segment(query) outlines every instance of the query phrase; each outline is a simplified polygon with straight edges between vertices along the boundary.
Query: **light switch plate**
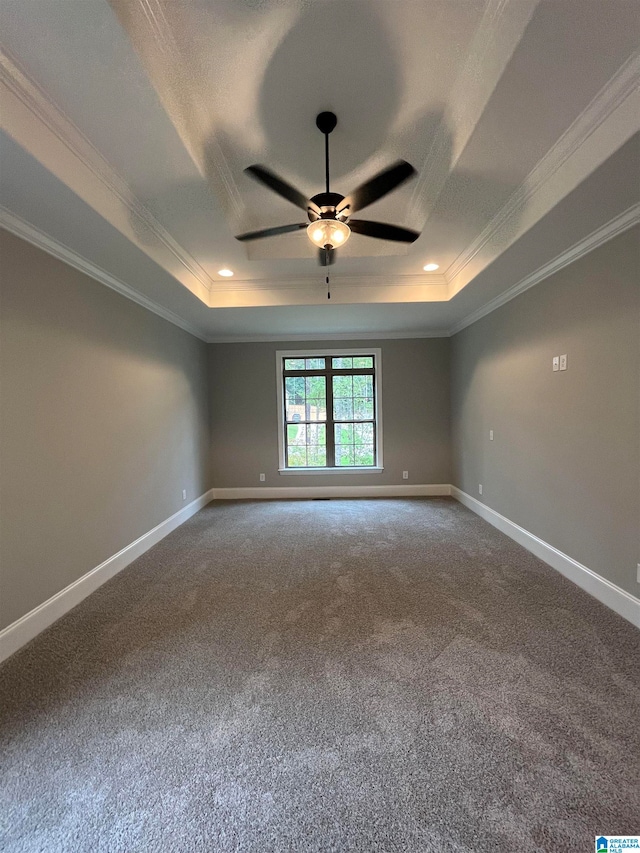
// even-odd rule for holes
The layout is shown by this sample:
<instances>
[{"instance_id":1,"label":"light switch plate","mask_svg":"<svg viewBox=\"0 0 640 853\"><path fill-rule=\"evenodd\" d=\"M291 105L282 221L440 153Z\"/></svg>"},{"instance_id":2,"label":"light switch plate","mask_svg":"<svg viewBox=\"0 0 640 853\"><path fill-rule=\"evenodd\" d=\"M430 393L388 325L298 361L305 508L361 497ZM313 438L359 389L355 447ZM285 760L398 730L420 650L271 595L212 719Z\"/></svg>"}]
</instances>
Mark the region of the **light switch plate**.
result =
<instances>
[{"instance_id":1,"label":"light switch plate","mask_svg":"<svg viewBox=\"0 0 640 853\"><path fill-rule=\"evenodd\" d=\"M553 365L553 370L554 372L559 370L559 356L555 356L552 363Z\"/></svg>"}]
</instances>

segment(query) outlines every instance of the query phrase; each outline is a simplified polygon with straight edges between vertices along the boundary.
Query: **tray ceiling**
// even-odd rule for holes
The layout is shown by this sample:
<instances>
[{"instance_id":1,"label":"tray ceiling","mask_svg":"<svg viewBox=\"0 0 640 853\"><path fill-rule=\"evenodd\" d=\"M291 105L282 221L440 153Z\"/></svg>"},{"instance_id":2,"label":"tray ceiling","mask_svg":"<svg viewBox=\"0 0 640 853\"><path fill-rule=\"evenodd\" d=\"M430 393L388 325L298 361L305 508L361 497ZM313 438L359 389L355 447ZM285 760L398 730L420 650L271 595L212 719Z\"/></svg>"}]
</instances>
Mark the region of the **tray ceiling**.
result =
<instances>
[{"instance_id":1,"label":"tray ceiling","mask_svg":"<svg viewBox=\"0 0 640 853\"><path fill-rule=\"evenodd\" d=\"M2 125L1 224L207 340L316 335L446 334L640 219L637 191L640 114L637 6L625 1L576 3L571 0L430 0L392 4L381 0L324 0L316 2L129 0L66 2L5 0L0 4ZM327 304L324 273L304 232L241 245L234 233L302 220L297 209L247 178L242 169L253 163L266 164L310 196L323 188L323 138L314 125L315 115L326 108L338 114L338 126L331 138L332 188L344 193L399 157L412 162L418 178L368 208L367 217L423 231L412 246L353 235L331 270L331 304ZM430 260L440 265L437 272L425 273L422 268ZM235 271L231 280L217 274L225 266Z\"/></svg>"}]
</instances>

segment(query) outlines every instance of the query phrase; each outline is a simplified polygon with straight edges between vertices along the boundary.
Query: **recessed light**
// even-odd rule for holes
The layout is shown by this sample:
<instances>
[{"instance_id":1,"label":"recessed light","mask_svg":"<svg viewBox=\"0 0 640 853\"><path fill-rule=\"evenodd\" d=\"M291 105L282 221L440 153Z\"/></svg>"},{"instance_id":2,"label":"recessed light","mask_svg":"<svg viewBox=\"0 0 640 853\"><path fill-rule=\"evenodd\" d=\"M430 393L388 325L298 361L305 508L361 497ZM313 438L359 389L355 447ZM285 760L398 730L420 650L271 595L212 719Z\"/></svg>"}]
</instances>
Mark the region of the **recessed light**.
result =
<instances>
[{"instance_id":1,"label":"recessed light","mask_svg":"<svg viewBox=\"0 0 640 853\"><path fill-rule=\"evenodd\" d=\"M218 274L224 277L230 277L234 275L233 271L229 269L225 268L218 270Z\"/></svg>"},{"instance_id":2,"label":"recessed light","mask_svg":"<svg viewBox=\"0 0 640 853\"><path fill-rule=\"evenodd\" d=\"M439 265L435 263L429 263L423 267L424 271L431 272L437 270L439 267Z\"/></svg>"}]
</instances>

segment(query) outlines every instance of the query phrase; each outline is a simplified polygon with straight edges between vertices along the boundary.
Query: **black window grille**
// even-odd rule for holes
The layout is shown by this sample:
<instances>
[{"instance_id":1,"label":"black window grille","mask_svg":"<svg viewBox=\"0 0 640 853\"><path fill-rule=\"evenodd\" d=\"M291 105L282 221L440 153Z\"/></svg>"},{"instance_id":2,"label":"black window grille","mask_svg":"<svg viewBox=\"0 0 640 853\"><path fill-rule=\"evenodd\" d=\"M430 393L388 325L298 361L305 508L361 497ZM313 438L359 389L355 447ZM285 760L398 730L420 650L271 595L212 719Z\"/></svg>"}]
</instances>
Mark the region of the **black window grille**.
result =
<instances>
[{"instance_id":1,"label":"black window grille","mask_svg":"<svg viewBox=\"0 0 640 853\"><path fill-rule=\"evenodd\" d=\"M352 468L375 467L377 457L376 392L376 357L372 354L337 356L283 357L284 444L286 468Z\"/></svg>"}]
</instances>

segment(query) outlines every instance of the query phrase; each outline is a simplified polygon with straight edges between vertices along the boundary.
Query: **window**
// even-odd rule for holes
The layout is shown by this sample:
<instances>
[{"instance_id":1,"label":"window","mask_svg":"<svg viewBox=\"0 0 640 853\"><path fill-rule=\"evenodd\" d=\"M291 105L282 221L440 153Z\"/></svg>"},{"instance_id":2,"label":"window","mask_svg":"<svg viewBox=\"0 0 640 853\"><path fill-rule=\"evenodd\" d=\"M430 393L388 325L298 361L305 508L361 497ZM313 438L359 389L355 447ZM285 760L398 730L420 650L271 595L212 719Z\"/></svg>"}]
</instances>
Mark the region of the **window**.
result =
<instances>
[{"instance_id":1,"label":"window","mask_svg":"<svg viewBox=\"0 0 640 853\"><path fill-rule=\"evenodd\" d=\"M278 351L277 359L280 471L289 473L302 472L306 473L346 470L382 470L380 398L380 349L352 350L306 351Z\"/></svg>"}]
</instances>

